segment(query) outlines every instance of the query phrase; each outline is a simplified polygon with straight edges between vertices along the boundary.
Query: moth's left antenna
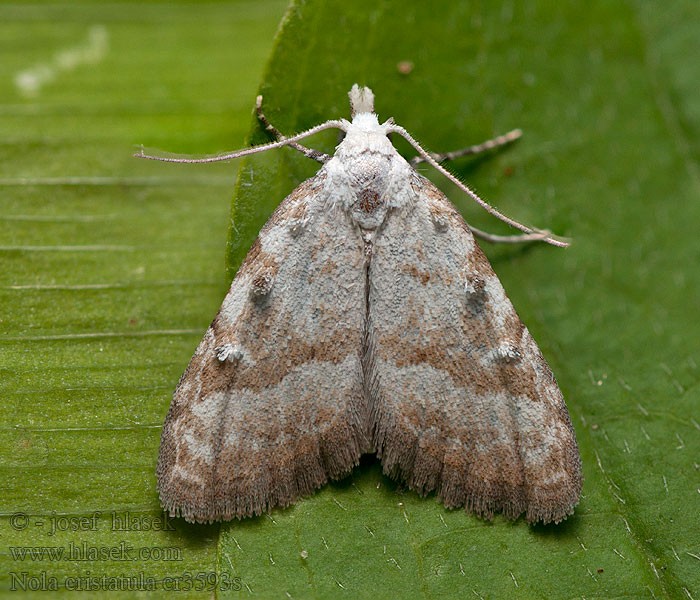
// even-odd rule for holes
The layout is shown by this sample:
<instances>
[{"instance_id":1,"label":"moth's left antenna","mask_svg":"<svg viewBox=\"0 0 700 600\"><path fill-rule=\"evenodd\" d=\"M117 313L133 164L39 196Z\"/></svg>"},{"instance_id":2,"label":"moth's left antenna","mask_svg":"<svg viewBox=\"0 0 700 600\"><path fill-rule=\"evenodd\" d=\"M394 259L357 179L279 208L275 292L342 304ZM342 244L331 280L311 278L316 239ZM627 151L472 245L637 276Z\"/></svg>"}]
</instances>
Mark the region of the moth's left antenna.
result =
<instances>
[{"instance_id":1,"label":"moth's left antenna","mask_svg":"<svg viewBox=\"0 0 700 600\"><path fill-rule=\"evenodd\" d=\"M344 120L329 120L294 136L286 137L285 139L240 150L213 156L198 158L174 157L153 155L145 153L143 146L139 152L133 154L134 157L165 162L182 163L209 163L229 160L277 148L288 145L327 129L335 128L347 131L348 122Z\"/></svg>"}]
</instances>

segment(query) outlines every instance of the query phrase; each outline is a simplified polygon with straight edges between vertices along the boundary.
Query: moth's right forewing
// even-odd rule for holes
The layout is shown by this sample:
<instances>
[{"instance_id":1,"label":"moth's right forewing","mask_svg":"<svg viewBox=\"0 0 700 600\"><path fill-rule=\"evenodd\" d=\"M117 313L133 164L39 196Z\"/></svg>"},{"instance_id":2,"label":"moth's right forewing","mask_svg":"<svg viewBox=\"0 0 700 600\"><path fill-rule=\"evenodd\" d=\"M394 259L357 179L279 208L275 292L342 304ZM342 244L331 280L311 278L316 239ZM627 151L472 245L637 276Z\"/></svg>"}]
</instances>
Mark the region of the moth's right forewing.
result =
<instances>
[{"instance_id":1,"label":"moth's right forewing","mask_svg":"<svg viewBox=\"0 0 700 600\"><path fill-rule=\"evenodd\" d=\"M364 249L362 240L344 212L331 209L322 171L288 196L264 227L237 274L219 312L203 338L177 388L163 429L157 472L158 487L164 508L189 520L200 522L253 516L275 506L286 506L328 481L344 475L358 463L360 454L368 448L368 409L364 391L361 359L366 310Z\"/></svg>"},{"instance_id":2,"label":"moth's right forewing","mask_svg":"<svg viewBox=\"0 0 700 600\"><path fill-rule=\"evenodd\" d=\"M581 490L581 467L573 428L561 393L546 361L507 297L499 281L461 216L437 188L415 173L413 180L415 198L391 214L375 241L369 271L369 328L373 441L386 473L406 482L410 488L424 494L436 489L448 507L462 506L487 518L499 510L512 519L524 512L528 521L559 521L572 511Z\"/></svg>"}]
</instances>

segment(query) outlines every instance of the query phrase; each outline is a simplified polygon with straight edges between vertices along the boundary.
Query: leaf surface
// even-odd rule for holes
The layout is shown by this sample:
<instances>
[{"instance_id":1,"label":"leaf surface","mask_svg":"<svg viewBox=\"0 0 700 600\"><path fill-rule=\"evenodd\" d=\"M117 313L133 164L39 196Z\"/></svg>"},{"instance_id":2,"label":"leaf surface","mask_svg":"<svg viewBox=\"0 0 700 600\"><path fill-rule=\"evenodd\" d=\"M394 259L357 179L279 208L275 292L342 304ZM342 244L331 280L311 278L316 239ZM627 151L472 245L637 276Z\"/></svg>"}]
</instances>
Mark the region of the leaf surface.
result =
<instances>
[{"instance_id":1,"label":"leaf surface","mask_svg":"<svg viewBox=\"0 0 700 600\"><path fill-rule=\"evenodd\" d=\"M383 475L376 461L368 458L347 480L326 486L319 493L269 517L224 525L219 566L243 577L258 597L287 593L295 598L349 596L520 598L679 598L698 595L698 332L698 239L694 232L698 216L698 68L690 50L700 19L696 5L678 2L668 11L652 4L451 3L440 8L418 3L313 1L293 3L261 88L267 117L287 135L328 119L348 116L346 92L354 82L373 88L380 121L392 116L431 151L454 150L520 126L526 133L520 142L495 156L455 161L450 168L508 216L573 238L572 248L484 246L511 299L559 378L577 432L585 473L583 496L574 516L560 525L536 526L496 518L491 524L401 489ZM233 272L270 212L290 190L319 167L289 148L247 160L240 169L228 261ZM511 234L439 177L434 177L473 226ZM323 133L307 144L332 153L336 135ZM400 72L403 60L413 64L409 74ZM255 141L268 139L255 124ZM407 145L395 140L397 147L409 155Z\"/></svg>"},{"instance_id":2,"label":"leaf surface","mask_svg":"<svg viewBox=\"0 0 700 600\"><path fill-rule=\"evenodd\" d=\"M0 595L15 598L33 594L43 600L76 588L89 597L133 597L155 589L164 596L167 576L181 598L211 596L211 574L216 575L218 529L164 521L155 489L155 468L161 427L176 382L227 287L224 264L228 206L235 181L235 167L181 169L131 158L135 143L181 152L203 152L243 145L255 92L284 6L283 2L183 3L42 3L0 5L0 132L0 472Z\"/></svg>"},{"instance_id":3,"label":"leaf surface","mask_svg":"<svg viewBox=\"0 0 700 600\"><path fill-rule=\"evenodd\" d=\"M393 117L431 151L453 150L519 126L526 133L519 143L493 156L455 161L450 168L508 216L574 238L572 248L483 246L510 297L558 377L577 432L586 477L581 503L566 523L543 527L496 519L489 523L402 489L383 475L376 460L367 456L350 477L270 516L208 527L161 521L154 476L160 429L174 387L227 288L223 261L229 195L236 184L227 256L230 277L276 204L319 166L284 148L240 162L237 181L230 165L180 166L132 161L127 150L134 142L183 153L206 153L242 146L257 83L283 6L280 2L10 4L0 7L1 70L0 217L0 463L4 483L0 488L0 595L11 597L20 580L44 600L55 576L61 596L71 576L87 590L93 577L109 576L83 595L96 596L124 575L141 579L113 597L138 595L153 580L159 597L167 580L184 597L221 597L364 598L700 598L698 356L700 172L700 67L695 57L700 15L697 3L465 3L340 2L308 0L290 6L260 88L268 118L287 134L348 114L346 90L355 82L373 87L380 118ZM440 185L473 226L511 234L428 168L420 169ZM71 547L79 558L20 557L16 549ZM308 143L330 153L338 139L327 131ZM107 560L79 557L92 548L117 548ZM254 123L250 141L265 142L269 137ZM399 62L411 61L411 73L401 74Z\"/></svg>"}]
</instances>

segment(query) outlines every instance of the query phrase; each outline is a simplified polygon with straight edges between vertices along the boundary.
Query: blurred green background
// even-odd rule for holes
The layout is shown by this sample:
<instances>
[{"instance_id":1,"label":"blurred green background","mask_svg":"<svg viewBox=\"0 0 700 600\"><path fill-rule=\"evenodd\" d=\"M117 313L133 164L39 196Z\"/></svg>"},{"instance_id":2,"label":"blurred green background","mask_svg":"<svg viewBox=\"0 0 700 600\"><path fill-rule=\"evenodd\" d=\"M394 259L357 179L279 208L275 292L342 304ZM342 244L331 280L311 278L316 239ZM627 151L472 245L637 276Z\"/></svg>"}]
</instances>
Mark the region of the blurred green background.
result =
<instances>
[{"instance_id":1,"label":"blurred green background","mask_svg":"<svg viewBox=\"0 0 700 600\"><path fill-rule=\"evenodd\" d=\"M164 596L166 584L184 597L300 598L361 597L452 598L700 598L698 325L700 65L696 60L700 5L689 0L661 3L452 2L438 6L388 1L347 3L311 0L286 6L284 2L0 4L0 261L0 470L0 595L63 596L67 585L92 586L85 596L99 596L122 575L137 578L132 588L109 597ZM452 150L519 126L526 132L520 143L494 156L456 161L450 168L510 217L574 238L572 248L484 246L507 292L559 378L577 433L586 477L581 503L566 523L543 527L496 519L490 523L414 495L385 478L371 456L347 479L270 516L208 527L161 521L154 476L160 429L174 387L226 290L230 277L265 220L284 195L318 167L287 148L233 164L194 166L151 163L130 158L135 143L180 153L210 153L268 139L251 116L255 95L262 91L268 117L286 134L348 113L346 92L355 81L373 87L380 118L394 117L432 151ZM437 182L473 225L501 234L508 231L425 167L420 170ZM336 134L320 134L310 145L332 152ZM45 548L71 548L86 560L48 554ZM95 548L117 548L109 558L89 555ZM409 74L397 68L400 61L411 61Z\"/></svg>"}]
</instances>

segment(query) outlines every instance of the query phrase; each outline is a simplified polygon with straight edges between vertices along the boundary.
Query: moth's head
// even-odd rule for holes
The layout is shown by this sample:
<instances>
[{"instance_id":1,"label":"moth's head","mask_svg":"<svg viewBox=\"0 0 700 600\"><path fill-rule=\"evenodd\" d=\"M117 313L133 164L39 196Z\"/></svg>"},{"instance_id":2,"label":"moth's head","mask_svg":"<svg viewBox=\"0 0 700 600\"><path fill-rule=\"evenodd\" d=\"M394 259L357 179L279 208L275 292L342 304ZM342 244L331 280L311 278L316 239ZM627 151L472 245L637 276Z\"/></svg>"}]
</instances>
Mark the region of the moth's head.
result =
<instances>
[{"instance_id":1,"label":"moth's head","mask_svg":"<svg viewBox=\"0 0 700 600\"><path fill-rule=\"evenodd\" d=\"M361 130L366 132L379 133L386 136L386 125L390 123L393 124L393 119L389 119L385 124L379 124L377 116L374 110L374 95L371 89L367 87L361 87L356 84L354 84L348 94L350 102L352 125L357 130Z\"/></svg>"},{"instance_id":2,"label":"moth's head","mask_svg":"<svg viewBox=\"0 0 700 600\"><path fill-rule=\"evenodd\" d=\"M358 84L354 84L348 94L350 102L351 116L354 119L358 114L367 113L375 114L374 109L374 95L371 89L367 87L360 88Z\"/></svg>"}]
</instances>

